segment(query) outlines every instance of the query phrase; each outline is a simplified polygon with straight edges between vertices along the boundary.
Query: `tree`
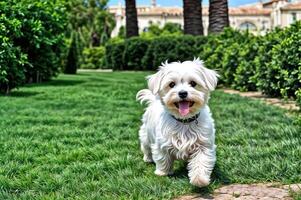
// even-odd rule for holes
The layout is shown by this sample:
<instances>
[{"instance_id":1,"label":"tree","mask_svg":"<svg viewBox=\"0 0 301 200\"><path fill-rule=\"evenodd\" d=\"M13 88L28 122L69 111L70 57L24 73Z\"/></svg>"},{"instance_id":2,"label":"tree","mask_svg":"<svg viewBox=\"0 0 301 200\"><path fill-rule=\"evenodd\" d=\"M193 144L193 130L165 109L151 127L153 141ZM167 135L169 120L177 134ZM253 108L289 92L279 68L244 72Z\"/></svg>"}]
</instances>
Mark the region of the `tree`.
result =
<instances>
[{"instance_id":1,"label":"tree","mask_svg":"<svg viewBox=\"0 0 301 200\"><path fill-rule=\"evenodd\" d=\"M126 36L126 33L125 26L122 26L119 28L118 37L123 38L127 37Z\"/></svg>"},{"instance_id":2,"label":"tree","mask_svg":"<svg viewBox=\"0 0 301 200\"><path fill-rule=\"evenodd\" d=\"M184 20L184 32L185 34L198 35L203 35L203 31L202 14L202 1L200 0L183 0Z\"/></svg>"},{"instance_id":3,"label":"tree","mask_svg":"<svg viewBox=\"0 0 301 200\"><path fill-rule=\"evenodd\" d=\"M209 6L209 28L208 32L211 33L217 33L222 32L225 27L229 26L229 22L228 5L228 1L226 0L209 0L210 5Z\"/></svg>"},{"instance_id":4,"label":"tree","mask_svg":"<svg viewBox=\"0 0 301 200\"><path fill-rule=\"evenodd\" d=\"M138 26L137 13L136 4L135 0L125 0L126 4L126 37L129 38L134 36L138 36L139 34L138 30Z\"/></svg>"},{"instance_id":5,"label":"tree","mask_svg":"<svg viewBox=\"0 0 301 200\"><path fill-rule=\"evenodd\" d=\"M172 36L181 35L183 34L183 32L180 24L168 22L161 28L156 24L152 24L139 36L144 37L149 37L164 36L168 36L174 35Z\"/></svg>"},{"instance_id":6,"label":"tree","mask_svg":"<svg viewBox=\"0 0 301 200\"><path fill-rule=\"evenodd\" d=\"M65 74L76 74L77 69L79 64L78 59L79 59L78 52L78 34L75 32L73 32L71 36L71 42L67 58L67 62L64 71Z\"/></svg>"},{"instance_id":7,"label":"tree","mask_svg":"<svg viewBox=\"0 0 301 200\"><path fill-rule=\"evenodd\" d=\"M164 26L162 30L164 34L164 32L166 32L172 34L172 33L176 33L181 34L182 32L181 25L176 23L168 22L164 25Z\"/></svg>"},{"instance_id":8,"label":"tree","mask_svg":"<svg viewBox=\"0 0 301 200\"><path fill-rule=\"evenodd\" d=\"M110 37L112 31L115 26L115 22L114 17L111 13L108 12L107 7L108 0L74 0L70 1L67 1L67 12L69 15L69 24L68 31L70 36L73 31L78 32L80 37L80 42L79 46L86 47L92 47L96 46L103 45L107 42Z\"/></svg>"}]
</instances>

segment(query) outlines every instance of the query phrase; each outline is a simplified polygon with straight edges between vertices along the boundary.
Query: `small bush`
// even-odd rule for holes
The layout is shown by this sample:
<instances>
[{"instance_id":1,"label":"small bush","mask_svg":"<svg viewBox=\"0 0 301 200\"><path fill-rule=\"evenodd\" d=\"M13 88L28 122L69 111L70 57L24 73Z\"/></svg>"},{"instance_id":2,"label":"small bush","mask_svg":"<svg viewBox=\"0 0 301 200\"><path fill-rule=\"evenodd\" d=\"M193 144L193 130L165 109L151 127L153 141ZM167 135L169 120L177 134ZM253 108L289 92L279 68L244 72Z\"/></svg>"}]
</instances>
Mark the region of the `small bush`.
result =
<instances>
[{"instance_id":1,"label":"small bush","mask_svg":"<svg viewBox=\"0 0 301 200\"><path fill-rule=\"evenodd\" d=\"M72 35L70 48L69 49L66 64L64 71L64 73L69 74L76 74L76 73L78 66L79 62L78 57L78 44L77 39L78 41L77 35L78 34L74 33Z\"/></svg>"},{"instance_id":2,"label":"small bush","mask_svg":"<svg viewBox=\"0 0 301 200\"><path fill-rule=\"evenodd\" d=\"M81 68L91 69L104 68L104 67L105 47L101 46L99 47L85 48L82 53L83 57L82 63L81 64Z\"/></svg>"}]
</instances>

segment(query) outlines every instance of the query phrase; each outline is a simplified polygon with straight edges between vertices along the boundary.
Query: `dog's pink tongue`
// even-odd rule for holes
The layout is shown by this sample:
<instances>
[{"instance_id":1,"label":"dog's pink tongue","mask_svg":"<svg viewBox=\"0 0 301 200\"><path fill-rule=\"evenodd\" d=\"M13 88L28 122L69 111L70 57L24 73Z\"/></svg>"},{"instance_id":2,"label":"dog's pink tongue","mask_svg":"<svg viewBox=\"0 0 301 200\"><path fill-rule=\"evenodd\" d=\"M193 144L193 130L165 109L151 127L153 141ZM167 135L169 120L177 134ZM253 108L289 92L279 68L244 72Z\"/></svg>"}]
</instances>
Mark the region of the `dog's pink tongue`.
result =
<instances>
[{"instance_id":1,"label":"dog's pink tongue","mask_svg":"<svg viewBox=\"0 0 301 200\"><path fill-rule=\"evenodd\" d=\"M182 101L180 102L179 103L179 111L182 116L184 116L188 114L189 112L189 102L187 101Z\"/></svg>"}]
</instances>

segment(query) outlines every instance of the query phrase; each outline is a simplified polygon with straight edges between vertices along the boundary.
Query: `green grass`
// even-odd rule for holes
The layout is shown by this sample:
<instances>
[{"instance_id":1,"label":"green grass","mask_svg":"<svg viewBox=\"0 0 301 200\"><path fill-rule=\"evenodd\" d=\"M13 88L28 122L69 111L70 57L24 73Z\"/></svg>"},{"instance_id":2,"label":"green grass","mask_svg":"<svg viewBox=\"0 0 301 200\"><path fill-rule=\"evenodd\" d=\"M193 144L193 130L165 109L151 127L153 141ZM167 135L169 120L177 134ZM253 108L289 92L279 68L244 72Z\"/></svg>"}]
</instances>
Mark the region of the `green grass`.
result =
<instances>
[{"instance_id":1,"label":"green grass","mask_svg":"<svg viewBox=\"0 0 301 200\"><path fill-rule=\"evenodd\" d=\"M221 184L234 183L267 182L298 183L301 179L301 127L294 122L294 116L288 117L283 110L267 105L263 103L234 95L225 94L219 91L213 93L210 103L216 123L217 134L217 163L213 176L213 182L208 188L199 189L189 184L184 162L176 162L176 174L171 177L158 177L153 174L154 165L146 164L142 161L142 154L139 149L138 134L143 107L135 101L135 93L146 85L144 77L147 73L115 72L113 73L82 73L78 75L62 75L57 79L48 83L23 87L8 96L0 96L0 199L169 199L179 195L195 192L207 192Z\"/></svg>"}]
</instances>

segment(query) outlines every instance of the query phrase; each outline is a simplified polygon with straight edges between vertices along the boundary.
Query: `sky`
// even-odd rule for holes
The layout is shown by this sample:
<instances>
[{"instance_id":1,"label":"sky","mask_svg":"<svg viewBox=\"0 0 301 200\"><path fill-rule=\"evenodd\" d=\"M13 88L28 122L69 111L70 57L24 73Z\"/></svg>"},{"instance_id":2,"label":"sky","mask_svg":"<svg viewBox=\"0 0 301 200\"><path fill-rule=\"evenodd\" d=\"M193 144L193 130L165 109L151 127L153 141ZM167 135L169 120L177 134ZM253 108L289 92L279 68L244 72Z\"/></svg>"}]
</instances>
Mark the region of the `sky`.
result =
<instances>
[{"instance_id":1,"label":"sky","mask_svg":"<svg viewBox=\"0 0 301 200\"><path fill-rule=\"evenodd\" d=\"M181 7L182 5L182 0L157 0L157 4L161 6L177 6ZM236 6L247 4L254 3L258 2L260 0L228 0L229 4L229 6L233 7ZM139 5L149 5L151 1L152 0L136 0L136 4ZM118 5L118 2L121 2L124 6L124 1L126 0L109 0L109 6L114 5ZM208 0L203 0L203 5L208 5Z\"/></svg>"}]
</instances>

